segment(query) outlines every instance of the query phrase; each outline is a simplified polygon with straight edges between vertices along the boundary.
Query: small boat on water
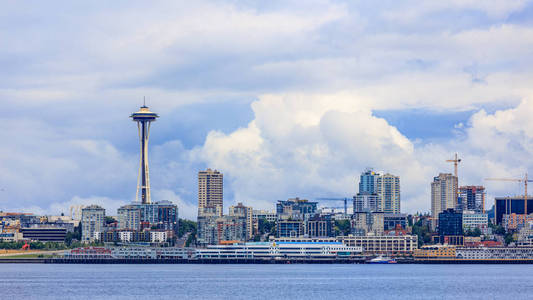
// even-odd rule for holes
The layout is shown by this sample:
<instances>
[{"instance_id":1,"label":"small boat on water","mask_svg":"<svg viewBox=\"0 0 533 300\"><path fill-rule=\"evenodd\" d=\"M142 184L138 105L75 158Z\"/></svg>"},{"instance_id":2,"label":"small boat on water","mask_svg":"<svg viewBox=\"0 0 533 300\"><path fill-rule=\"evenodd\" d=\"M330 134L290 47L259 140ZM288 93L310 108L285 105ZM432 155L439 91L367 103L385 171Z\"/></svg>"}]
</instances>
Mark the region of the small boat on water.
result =
<instances>
[{"instance_id":1,"label":"small boat on water","mask_svg":"<svg viewBox=\"0 0 533 300\"><path fill-rule=\"evenodd\" d=\"M388 257L379 256L377 257L372 259L368 261L368 263L373 264L393 264L397 263L396 260Z\"/></svg>"}]
</instances>

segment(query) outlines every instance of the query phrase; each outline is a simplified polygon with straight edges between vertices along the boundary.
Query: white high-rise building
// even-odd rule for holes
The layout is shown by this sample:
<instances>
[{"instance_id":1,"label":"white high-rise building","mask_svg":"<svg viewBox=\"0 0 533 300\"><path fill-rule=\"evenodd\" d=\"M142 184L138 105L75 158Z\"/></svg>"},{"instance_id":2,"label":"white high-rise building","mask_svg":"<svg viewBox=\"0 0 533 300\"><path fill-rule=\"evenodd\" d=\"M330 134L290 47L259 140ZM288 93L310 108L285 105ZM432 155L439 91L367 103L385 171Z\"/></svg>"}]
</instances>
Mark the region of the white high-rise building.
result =
<instances>
[{"instance_id":1,"label":"white high-rise building","mask_svg":"<svg viewBox=\"0 0 533 300\"><path fill-rule=\"evenodd\" d=\"M376 188L380 203L380 211L387 213L400 213L400 177L388 173L377 177L376 184Z\"/></svg>"}]
</instances>

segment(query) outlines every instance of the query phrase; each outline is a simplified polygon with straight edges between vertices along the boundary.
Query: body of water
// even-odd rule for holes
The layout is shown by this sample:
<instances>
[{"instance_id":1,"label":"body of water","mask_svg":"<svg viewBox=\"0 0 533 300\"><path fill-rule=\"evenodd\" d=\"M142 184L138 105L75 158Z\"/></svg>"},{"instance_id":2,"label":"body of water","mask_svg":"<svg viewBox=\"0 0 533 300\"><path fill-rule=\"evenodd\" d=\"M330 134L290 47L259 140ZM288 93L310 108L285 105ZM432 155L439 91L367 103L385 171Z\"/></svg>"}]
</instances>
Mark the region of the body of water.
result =
<instances>
[{"instance_id":1,"label":"body of water","mask_svg":"<svg viewBox=\"0 0 533 300\"><path fill-rule=\"evenodd\" d=\"M259 265L66 265L41 264L0 264L0 298L13 300L26 299L223 299L427 299L533 299L533 267L529 265Z\"/></svg>"}]
</instances>

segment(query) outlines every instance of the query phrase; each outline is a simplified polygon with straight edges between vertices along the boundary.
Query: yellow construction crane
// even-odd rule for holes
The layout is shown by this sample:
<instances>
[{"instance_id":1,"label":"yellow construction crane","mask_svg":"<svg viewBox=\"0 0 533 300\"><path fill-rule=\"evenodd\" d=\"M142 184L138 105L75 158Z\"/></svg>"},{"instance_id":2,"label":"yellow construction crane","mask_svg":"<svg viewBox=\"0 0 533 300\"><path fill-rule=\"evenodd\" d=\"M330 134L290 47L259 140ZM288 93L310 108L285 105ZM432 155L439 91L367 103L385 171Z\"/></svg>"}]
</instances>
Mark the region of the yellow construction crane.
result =
<instances>
[{"instance_id":1,"label":"yellow construction crane","mask_svg":"<svg viewBox=\"0 0 533 300\"><path fill-rule=\"evenodd\" d=\"M524 197L524 220L526 220L527 212L527 202L528 198L527 189L528 182L533 182L533 180L528 180L528 174L526 173L524 178L519 179L499 178L487 178L484 180L493 181L507 181L524 183L524 190L525 188Z\"/></svg>"},{"instance_id":2,"label":"yellow construction crane","mask_svg":"<svg viewBox=\"0 0 533 300\"><path fill-rule=\"evenodd\" d=\"M461 161L460 157L459 159L457 153L455 153L455 155L454 159L446 160L446 162L453 162L454 164L454 175L456 178L457 182L456 191L456 195L455 204L454 204L456 207L457 208L459 196L459 189L458 170L458 163L462 162Z\"/></svg>"},{"instance_id":3,"label":"yellow construction crane","mask_svg":"<svg viewBox=\"0 0 533 300\"><path fill-rule=\"evenodd\" d=\"M457 153L455 153L455 155L454 159L446 160L446 162L453 162L454 164L454 176L458 178L458 163L462 162L461 161L460 157L459 159Z\"/></svg>"}]
</instances>

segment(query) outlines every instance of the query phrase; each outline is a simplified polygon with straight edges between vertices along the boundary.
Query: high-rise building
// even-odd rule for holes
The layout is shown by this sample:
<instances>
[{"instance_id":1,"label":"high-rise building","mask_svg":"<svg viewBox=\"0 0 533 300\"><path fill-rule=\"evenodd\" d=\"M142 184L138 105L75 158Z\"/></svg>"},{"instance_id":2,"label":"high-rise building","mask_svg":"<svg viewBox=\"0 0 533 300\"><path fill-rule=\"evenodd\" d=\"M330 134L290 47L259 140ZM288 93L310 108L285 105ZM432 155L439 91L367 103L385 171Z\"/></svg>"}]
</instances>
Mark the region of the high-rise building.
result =
<instances>
[{"instance_id":1,"label":"high-rise building","mask_svg":"<svg viewBox=\"0 0 533 300\"><path fill-rule=\"evenodd\" d=\"M105 209L97 205L91 205L82 209L82 217L81 221L82 231L82 242L92 242L98 239L97 235L104 232L105 222Z\"/></svg>"},{"instance_id":2,"label":"high-rise building","mask_svg":"<svg viewBox=\"0 0 533 300\"><path fill-rule=\"evenodd\" d=\"M359 191L355 197L354 195L354 212L366 212L371 211L375 212L396 213L400 213L400 181L399 177L388 173L381 175L375 172L371 169L367 169L360 175Z\"/></svg>"},{"instance_id":3,"label":"high-rise building","mask_svg":"<svg viewBox=\"0 0 533 300\"><path fill-rule=\"evenodd\" d=\"M223 212L223 174L216 170L207 169L206 171L202 171L198 172L198 215L202 214L206 208L214 208L218 216L222 216Z\"/></svg>"},{"instance_id":4,"label":"high-rise building","mask_svg":"<svg viewBox=\"0 0 533 300\"><path fill-rule=\"evenodd\" d=\"M459 194L460 204L458 209L474 211L480 213L484 213L485 211L484 207L485 201L485 188L482 186L463 186L459 188Z\"/></svg>"},{"instance_id":5,"label":"high-rise building","mask_svg":"<svg viewBox=\"0 0 533 300\"><path fill-rule=\"evenodd\" d=\"M246 222L246 225L247 239L251 239L253 236L253 209L254 208L245 206L241 203L238 203L238 205L229 207L229 216L237 216L245 218Z\"/></svg>"},{"instance_id":6,"label":"high-rise building","mask_svg":"<svg viewBox=\"0 0 533 300\"><path fill-rule=\"evenodd\" d=\"M150 184L149 178L148 157L148 145L151 122L155 121L158 116L156 113L151 112L147 106L143 105L138 112L133 113L130 117L137 123L140 142L140 160L138 182L137 186L136 201L139 200L139 191L141 195L141 203L146 204L151 203Z\"/></svg>"},{"instance_id":7,"label":"high-rise building","mask_svg":"<svg viewBox=\"0 0 533 300\"><path fill-rule=\"evenodd\" d=\"M379 204L380 211L387 213L400 213L400 177L388 173L377 177L376 182L376 190L379 197L380 205Z\"/></svg>"},{"instance_id":8,"label":"high-rise building","mask_svg":"<svg viewBox=\"0 0 533 300\"><path fill-rule=\"evenodd\" d=\"M373 169L369 168L362 173L360 177L359 188L359 193L361 194L365 193L372 194L376 194L377 192L376 185L376 181L379 174L373 171Z\"/></svg>"},{"instance_id":9,"label":"high-rise building","mask_svg":"<svg viewBox=\"0 0 533 300\"><path fill-rule=\"evenodd\" d=\"M449 173L440 173L439 176L435 177L433 182L431 184L431 210L435 226L439 217L439 213L445 210L450 209L455 209L457 206L457 177L456 177Z\"/></svg>"},{"instance_id":10,"label":"high-rise building","mask_svg":"<svg viewBox=\"0 0 533 300\"><path fill-rule=\"evenodd\" d=\"M127 205L120 207L117 211L118 226L116 227L119 229L128 229L137 231L140 230L141 218L141 211L138 206L134 205Z\"/></svg>"},{"instance_id":11,"label":"high-rise building","mask_svg":"<svg viewBox=\"0 0 533 300\"><path fill-rule=\"evenodd\" d=\"M354 197L354 201L353 205L354 209L354 213L356 212L381 211L381 202L379 197L377 194L359 193L355 196Z\"/></svg>"}]
</instances>

